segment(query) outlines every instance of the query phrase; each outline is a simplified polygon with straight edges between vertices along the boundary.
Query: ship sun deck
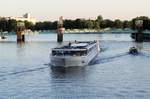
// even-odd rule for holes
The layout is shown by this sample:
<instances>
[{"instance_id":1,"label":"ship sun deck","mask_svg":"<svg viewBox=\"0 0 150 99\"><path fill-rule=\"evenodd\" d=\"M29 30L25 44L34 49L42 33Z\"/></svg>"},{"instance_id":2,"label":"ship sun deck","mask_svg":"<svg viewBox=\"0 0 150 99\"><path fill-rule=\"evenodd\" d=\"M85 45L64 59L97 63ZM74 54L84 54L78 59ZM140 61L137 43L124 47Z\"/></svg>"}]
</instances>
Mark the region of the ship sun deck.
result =
<instances>
[{"instance_id":1,"label":"ship sun deck","mask_svg":"<svg viewBox=\"0 0 150 99\"><path fill-rule=\"evenodd\" d=\"M84 49L86 49L91 45L95 43L96 42L73 42L75 43L70 43L66 45L64 45L60 47L54 48L54 50L60 49L58 50L63 49L63 50L67 49L71 50L72 49L81 49L79 50Z\"/></svg>"}]
</instances>

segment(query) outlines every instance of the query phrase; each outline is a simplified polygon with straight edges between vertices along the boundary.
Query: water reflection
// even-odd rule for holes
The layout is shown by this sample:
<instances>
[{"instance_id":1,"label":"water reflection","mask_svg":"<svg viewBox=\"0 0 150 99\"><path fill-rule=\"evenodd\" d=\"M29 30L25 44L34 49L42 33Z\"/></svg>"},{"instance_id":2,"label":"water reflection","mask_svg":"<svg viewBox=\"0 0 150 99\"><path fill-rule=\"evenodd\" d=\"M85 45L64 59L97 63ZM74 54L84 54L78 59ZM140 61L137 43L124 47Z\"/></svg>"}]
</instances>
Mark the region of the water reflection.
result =
<instances>
[{"instance_id":1,"label":"water reflection","mask_svg":"<svg viewBox=\"0 0 150 99\"><path fill-rule=\"evenodd\" d=\"M139 50L137 51L142 51L143 47L143 42L137 43L139 42L133 42L133 46L137 48Z\"/></svg>"},{"instance_id":2,"label":"water reflection","mask_svg":"<svg viewBox=\"0 0 150 99\"><path fill-rule=\"evenodd\" d=\"M77 97L75 98L79 97L78 98L83 95L87 95L84 88L81 87L86 86L87 81L88 79L88 75L90 75L91 74L89 70L88 69L87 70L88 66L84 67L77 67L61 68L55 68L53 67L49 70L51 70L50 76L51 80L51 94L50 98L51 97L54 99L71 99L73 97Z\"/></svg>"},{"instance_id":3,"label":"water reflection","mask_svg":"<svg viewBox=\"0 0 150 99\"><path fill-rule=\"evenodd\" d=\"M23 46L25 46L25 42L17 42L18 47L21 48Z\"/></svg>"},{"instance_id":4,"label":"water reflection","mask_svg":"<svg viewBox=\"0 0 150 99\"><path fill-rule=\"evenodd\" d=\"M62 67L55 67L51 66L52 75L55 75L53 76L58 75L79 75L85 71L85 67L66 67L68 68Z\"/></svg>"},{"instance_id":5,"label":"water reflection","mask_svg":"<svg viewBox=\"0 0 150 99\"><path fill-rule=\"evenodd\" d=\"M136 43L136 46L140 52L143 48L143 43Z\"/></svg>"}]
</instances>

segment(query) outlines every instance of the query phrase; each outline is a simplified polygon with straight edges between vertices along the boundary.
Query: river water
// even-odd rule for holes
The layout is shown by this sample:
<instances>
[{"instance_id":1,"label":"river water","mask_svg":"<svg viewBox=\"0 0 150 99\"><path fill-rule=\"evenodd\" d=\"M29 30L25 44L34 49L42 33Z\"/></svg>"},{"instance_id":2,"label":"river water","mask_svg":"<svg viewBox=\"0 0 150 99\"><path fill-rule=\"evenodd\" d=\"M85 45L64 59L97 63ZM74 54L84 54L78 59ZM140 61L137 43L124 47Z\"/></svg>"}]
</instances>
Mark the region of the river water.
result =
<instances>
[{"instance_id":1,"label":"river water","mask_svg":"<svg viewBox=\"0 0 150 99\"><path fill-rule=\"evenodd\" d=\"M83 41L86 40L100 40L100 45L102 50L99 54L97 58L88 66L81 68L77 67L73 68L59 69L52 69L49 64L50 61L49 56L51 48L55 47L60 44L56 42L56 34L52 33L42 33L44 34L30 35L26 35L26 44L17 44L15 40L16 40L16 36L14 35L9 36L6 41L0 41L0 99L150 99L150 43L146 42L142 43L136 43L132 41L129 34L108 34L110 33L102 34L64 34L64 40L65 42L77 40ZM140 54L136 56L128 54L128 49L133 46L137 46L140 51Z\"/></svg>"}]
</instances>

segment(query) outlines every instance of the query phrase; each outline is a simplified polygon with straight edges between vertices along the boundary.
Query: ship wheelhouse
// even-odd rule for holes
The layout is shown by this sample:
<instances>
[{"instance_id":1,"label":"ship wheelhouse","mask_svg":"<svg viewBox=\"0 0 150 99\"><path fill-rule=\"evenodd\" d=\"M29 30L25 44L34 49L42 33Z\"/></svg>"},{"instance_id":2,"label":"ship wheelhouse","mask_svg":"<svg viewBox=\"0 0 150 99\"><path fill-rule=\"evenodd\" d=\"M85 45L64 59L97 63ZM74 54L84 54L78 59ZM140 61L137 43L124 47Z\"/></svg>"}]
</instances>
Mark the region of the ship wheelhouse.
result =
<instances>
[{"instance_id":1,"label":"ship wheelhouse","mask_svg":"<svg viewBox=\"0 0 150 99\"><path fill-rule=\"evenodd\" d=\"M52 49L52 56L85 56L92 51L92 50L97 48L96 42L95 44L91 44L84 42L86 43L78 43L74 44L61 47Z\"/></svg>"}]
</instances>

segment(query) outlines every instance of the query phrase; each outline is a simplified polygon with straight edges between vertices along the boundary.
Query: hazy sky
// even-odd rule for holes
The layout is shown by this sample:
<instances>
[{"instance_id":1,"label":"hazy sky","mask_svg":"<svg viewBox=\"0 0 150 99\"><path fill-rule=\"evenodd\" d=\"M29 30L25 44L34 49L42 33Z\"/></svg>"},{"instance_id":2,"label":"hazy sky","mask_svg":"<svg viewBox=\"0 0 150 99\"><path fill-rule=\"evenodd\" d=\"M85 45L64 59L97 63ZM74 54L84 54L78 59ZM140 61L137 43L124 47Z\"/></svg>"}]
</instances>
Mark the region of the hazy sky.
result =
<instances>
[{"instance_id":1,"label":"hazy sky","mask_svg":"<svg viewBox=\"0 0 150 99\"><path fill-rule=\"evenodd\" d=\"M150 0L1 0L0 5L0 16L23 16L21 15L27 12L31 13L31 15L39 20L57 20L59 16L64 16L65 19L86 18L96 18L96 16L101 15L105 18L114 19L118 18L121 19L130 19L137 16L149 16L150 18Z\"/></svg>"}]
</instances>

